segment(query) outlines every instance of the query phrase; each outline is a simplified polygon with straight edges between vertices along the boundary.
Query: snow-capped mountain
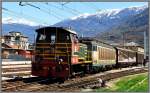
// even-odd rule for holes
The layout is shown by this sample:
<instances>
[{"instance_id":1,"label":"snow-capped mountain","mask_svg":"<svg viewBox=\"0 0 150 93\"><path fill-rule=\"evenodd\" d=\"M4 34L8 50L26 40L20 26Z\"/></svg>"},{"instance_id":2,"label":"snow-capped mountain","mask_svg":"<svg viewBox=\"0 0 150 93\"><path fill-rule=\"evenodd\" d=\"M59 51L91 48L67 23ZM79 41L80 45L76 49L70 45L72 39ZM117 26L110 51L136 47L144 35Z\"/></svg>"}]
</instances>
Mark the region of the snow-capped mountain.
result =
<instances>
[{"instance_id":1,"label":"snow-capped mountain","mask_svg":"<svg viewBox=\"0 0 150 93\"><path fill-rule=\"evenodd\" d=\"M22 24L32 26L37 26L40 25L32 21L22 18L15 19L11 17L6 17L8 18L2 18L2 23L5 24Z\"/></svg>"},{"instance_id":2,"label":"snow-capped mountain","mask_svg":"<svg viewBox=\"0 0 150 93\"><path fill-rule=\"evenodd\" d=\"M138 7L133 7L122 9L116 9L106 10L102 10L94 14L87 14L87 13L79 15L69 19L67 19L58 23L57 23L52 26L57 26L70 27L74 30L78 32L81 36L81 34L85 36L93 36L97 35L97 33L109 31L112 28L117 26L123 22L125 22L127 18L132 17L130 16L134 16L138 14L139 14L147 8L149 6L142 6Z\"/></svg>"},{"instance_id":3,"label":"snow-capped mountain","mask_svg":"<svg viewBox=\"0 0 150 93\"><path fill-rule=\"evenodd\" d=\"M126 41L127 42L132 42L130 41L134 42L133 41L141 45L145 44L144 43L144 33L143 33L144 31L148 32L149 28L149 8L144 9L141 13L140 13L134 16L128 17L125 22L123 22L117 26L116 27L112 27L109 31L110 32L105 32L97 34L96 37L96 38L107 41L119 42L121 43L123 39L122 36L123 38L123 33L125 32L129 32L127 33L126 33L126 37L124 38Z\"/></svg>"},{"instance_id":4,"label":"snow-capped mountain","mask_svg":"<svg viewBox=\"0 0 150 93\"><path fill-rule=\"evenodd\" d=\"M143 24L139 25L137 26L139 26L147 24L148 23L143 23L146 19L142 17L138 17L144 14L145 12L142 11L148 11L148 6L142 6L138 7L132 7L121 9L100 10L97 12L93 14L84 13L74 17L64 20L53 25L51 26L55 26L70 27L77 32L79 36L95 36L99 37L101 33L102 34L108 32L119 33L114 30L121 31L128 29L131 25L124 27L124 29L118 30L118 29L122 28L123 25L130 24L139 24L142 23ZM20 20L20 21L13 20L10 18L6 18L8 19L2 19L2 30L4 35L10 31L19 31L23 33L23 34L27 36L33 41L33 36L35 33L34 29L39 28L38 24L35 23L27 20L21 19ZM133 20L135 17L137 21L133 21ZM143 19L142 20L142 21L139 20ZM107 35L106 33L105 36Z\"/></svg>"}]
</instances>

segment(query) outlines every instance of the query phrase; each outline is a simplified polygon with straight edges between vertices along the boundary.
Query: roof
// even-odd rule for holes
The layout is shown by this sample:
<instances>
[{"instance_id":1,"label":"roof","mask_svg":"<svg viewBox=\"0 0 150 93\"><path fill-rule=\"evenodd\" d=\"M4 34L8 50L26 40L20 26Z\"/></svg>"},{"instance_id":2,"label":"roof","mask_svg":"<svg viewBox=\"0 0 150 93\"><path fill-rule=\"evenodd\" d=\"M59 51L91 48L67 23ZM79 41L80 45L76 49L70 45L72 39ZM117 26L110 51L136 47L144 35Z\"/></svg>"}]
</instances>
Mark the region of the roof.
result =
<instances>
[{"instance_id":1,"label":"roof","mask_svg":"<svg viewBox=\"0 0 150 93\"><path fill-rule=\"evenodd\" d=\"M8 45L7 43L8 46L14 49L18 49L19 47L16 45Z\"/></svg>"},{"instance_id":2,"label":"roof","mask_svg":"<svg viewBox=\"0 0 150 93\"><path fill-rule=\"evenodd\" d=\"M8 33L20 33L22 32L16 31L11 31Z\"/></svg>"},{"instance_id":3,"label":"roof","mask_svg":"<svg viewBox=\"0 0 150 93\"><path fill-rule=\"evenodd\" d=\"M117 47L116 46L117 49L126 51L133 52L137 52L134 50L128 49Z\"/></svg>"},{"instance_id":4,"label":"roof","mask_svg":"<svg viewBox=\"0 0 150 93\"><path fill-rule=\"evenodd\" d=\"M4 43L2 43L2 47L5 48L18 49L20 49L20 47L16 45L12 45Z\"/></svg>"},{"instance_id":5,"label":"roof","mask_svg":"<svg viewBox=\"0 0 150 93\"><path fill-rule=\"evenodd\" d=\"M136 45L129 45L131 46L127 45L129 46L125 45L113 45L116 47L135 47L140 48L144 48L144 47L140 45L134 46Z\"/></svg>"},{"instance_id":6,"label":"roof","mask_svg":"<svg viewBox=\"0 0 150 93\"><path fill-rule=\"evenodd\" d=\"M2 37L14 37L16 36L9 35L5 35Z\"/></svg>"},{"instance_id":7,"label":"roof","mask_svg":"<svg viewBox=\"0 0 150 93\"><path fill-rule=\"evenodd\" d=\"M42 30L43 29L51 29L64 30L74 34L78 34L74 31L63 27L52 27L48 26L50 27L43 27L36 30L36 32L38 32Z\"/></svg>"},{"instance_id":8,"label":"roof","mask_svg":"<svg viewBox=\"0 0 150 93\"><path fill-rule=\"evenodd\" d=\"M134 42L130 42L125 44L127 46L139 46L139 44Z\"/></svg>"},{"instance_id":9,"label":"roof","mask_svg":"<svg viewBox=\"0 0 150 93\"><path fill-rule=\"evenodd\" d=\"M114 46L104 42L92 37L80 37L79 40L83 41L81 40L86 41L94 41L105 44L105 45Z\"/></svg>"}]
</instances>

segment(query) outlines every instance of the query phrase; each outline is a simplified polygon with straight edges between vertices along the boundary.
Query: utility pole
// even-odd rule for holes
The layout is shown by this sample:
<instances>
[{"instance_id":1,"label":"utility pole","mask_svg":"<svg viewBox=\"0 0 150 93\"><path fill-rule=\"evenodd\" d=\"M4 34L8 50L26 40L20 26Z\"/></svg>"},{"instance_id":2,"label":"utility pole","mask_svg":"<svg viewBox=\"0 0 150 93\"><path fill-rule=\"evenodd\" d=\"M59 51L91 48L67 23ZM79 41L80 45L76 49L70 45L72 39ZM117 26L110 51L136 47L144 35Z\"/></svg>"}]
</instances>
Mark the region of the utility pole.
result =
<instances>
[{"instance_id":1,"label":"utility pole","mask_svg":"<svg viewBox=\"0 0 150 93\"><path fill-rule=\"evenodd\" d=\"M147 34L145 30L144 32L144 61L146 61L147 49L147 35L145 34Z\"/></svg>"},{"instance_id":2,"label":"utility pole","mask_svg":"<svg viewBox=\"0 0 150 93\"><path fill-rule=\"evenodd\" d=\"M125 44L125 36L126 32L123 32L123 44L122 44L124 48Z\"/></svg>"}]
</instances>

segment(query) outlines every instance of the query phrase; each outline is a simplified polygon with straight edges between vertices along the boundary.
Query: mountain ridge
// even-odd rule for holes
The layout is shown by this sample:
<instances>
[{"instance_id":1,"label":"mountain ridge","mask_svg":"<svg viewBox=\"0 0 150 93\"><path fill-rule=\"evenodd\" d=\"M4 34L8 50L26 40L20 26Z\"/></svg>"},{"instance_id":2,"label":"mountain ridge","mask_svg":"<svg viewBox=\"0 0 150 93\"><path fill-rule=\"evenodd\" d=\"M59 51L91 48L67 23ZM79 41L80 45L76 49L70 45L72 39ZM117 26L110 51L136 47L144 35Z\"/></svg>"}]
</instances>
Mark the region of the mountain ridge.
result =
<instances>
[{"instance_id":1,"label":"mountain ridge","mask_svg":"<svg viewBox=\"0 0 150 93\"><path fill-rule=\"evenodd\" d=\"M148 29L143 26L148 23L145 22L145 21L147 17L147 14L144 19L144 17L140 17L138 16L143 15L148 12L144 12L144 11L148 11L148 6L142 6L138 7L133 7L121 9L115 10L108 10L112 12L106 12L105 10L105 13L101 11L94 14L86 14L75 16L75 17L64 20L53 25L50 26L67 27L71 27L73 31L74 30L80 35L78 36L95 37L99 39L104 39L108 38L112 39L105 33L111 32L121 34L117 32L118 31L123 31L120 29L126 29L130 28L131 25L131 28L133 23L138 26L138 29ZM13 30L14 31L20 31L27 36L29 36L32 41L33 39L33 34L35 34L35 29L40 28L37 26L33 26L22 24L13 23L11 24L2 24L3 34L9 33L8 32ZM99 38L101 35L103 36L103 35L107 37L105 38ZM137 20L136 22L134 21L133 20L133 19ZM127 25L129 26L122 26L124 25L128 24ZM10 25L12 26L14 27L10 27ZM113 30L117 30L117 31L113 31ZM117 39L120 38L119 36ZM142 21L142 22L140 21L141 19ZM144 22L146 23L141 23ZM118 36L117 34L116 37ZM111 36L114 37L116 36ZM138 17L135 17L136 16Z\"/></svg>"}]
</instances>

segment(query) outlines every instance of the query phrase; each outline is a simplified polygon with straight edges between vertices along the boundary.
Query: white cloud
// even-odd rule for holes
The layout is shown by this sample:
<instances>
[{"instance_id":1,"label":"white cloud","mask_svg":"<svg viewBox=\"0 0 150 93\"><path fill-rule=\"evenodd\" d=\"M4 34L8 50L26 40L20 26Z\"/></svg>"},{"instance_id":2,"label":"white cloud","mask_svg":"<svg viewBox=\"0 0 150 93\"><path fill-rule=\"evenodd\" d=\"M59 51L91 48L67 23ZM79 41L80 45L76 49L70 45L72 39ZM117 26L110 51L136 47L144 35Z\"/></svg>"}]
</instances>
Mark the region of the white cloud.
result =
<instances>
[{"instance_id":1,"label":"white cloud","mask_svg":"<svg viewBox=\"0 0 150 93\"><path fill-rule=\"evenodd\" d=\"M32 26L36 26L40 25L32 21L22 18L15 18L15 19L11 17L5 17L7 18L2 18L2 23L5 24L10 24L15 23L28 25Z\"/></svg>"}]
</instances>

